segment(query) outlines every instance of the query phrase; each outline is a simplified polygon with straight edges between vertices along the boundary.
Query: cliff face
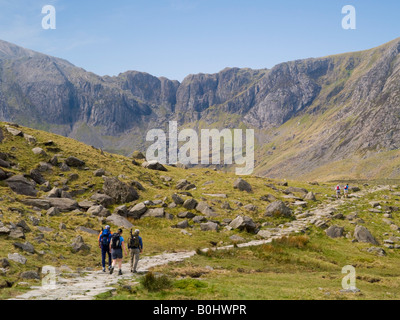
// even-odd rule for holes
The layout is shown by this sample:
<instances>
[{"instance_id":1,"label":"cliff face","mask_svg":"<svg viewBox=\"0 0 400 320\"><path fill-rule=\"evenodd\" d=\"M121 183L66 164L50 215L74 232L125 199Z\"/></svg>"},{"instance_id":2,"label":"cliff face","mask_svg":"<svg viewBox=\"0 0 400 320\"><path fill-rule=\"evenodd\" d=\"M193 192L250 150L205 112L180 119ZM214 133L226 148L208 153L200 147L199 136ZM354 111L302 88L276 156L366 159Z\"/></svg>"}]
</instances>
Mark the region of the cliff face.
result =
<instances>
[{"instance_id":1,"label":"cliff face","mask_svg":"<svg viewBox=\"0 0 400 320\"><path fill-rule=\"evenodd\" d=\"M182 83L164 78L158 78L145 73L130 71L115 77L101 77L74 66L67 61L27 50L0 40L0 120L11 121L63 134L108 150L126 153L143 148L147 130L165 126L169 120L178 120L180 125L204 121L211 126L223 118L225 126L234 127L240 123L258 130L259 155L264 161L258 161L260 173L273 176L281 176L283 172L292 176L311 171L328 163L345 159L353 156L368 157L370 152L384 152L400 148L399 58L400 40L395 40L380 47L365 51L315 59L300 60L280 64L270 70L259 70L228 68L216 74L201 74L187 76ZM233 115L236 120L229 123Z\"/></svg>"}]
</instances>

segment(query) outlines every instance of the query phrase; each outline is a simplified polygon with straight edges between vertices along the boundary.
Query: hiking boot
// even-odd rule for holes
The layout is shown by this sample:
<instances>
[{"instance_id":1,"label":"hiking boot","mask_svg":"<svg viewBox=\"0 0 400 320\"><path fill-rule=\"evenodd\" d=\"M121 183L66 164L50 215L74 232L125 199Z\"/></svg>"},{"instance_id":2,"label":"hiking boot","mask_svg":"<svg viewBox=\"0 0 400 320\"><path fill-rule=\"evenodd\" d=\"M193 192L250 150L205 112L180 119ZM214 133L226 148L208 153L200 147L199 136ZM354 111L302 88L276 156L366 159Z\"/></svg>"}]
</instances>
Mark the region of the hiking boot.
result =
<instances>
[{"instance_id":1,"label":"hiking boot","mask_svg":"<svg viewBox=\"0 0 400 320\"><path fill-rule=\"evenodd\" d=\"M110 270L110 274L113 274L114 268L115 267L111 267Z\"/></svg>"},{"instance_id":2,"label":"hiking boot","mask_svg":"<svg viewBox=\"0 0 400 320\"><path fill-rule=\"evenodd\" d=\"M106 272L106 270L107 269L103 268L103 272Z\"/></svg>"},{"instance_id":3,"label":"hiking boot","mask_svg":"<svg viewBox=\"0 0 400 320\"><path fill-rule=\"evenodd\" d=\"M119 271L118 275L121 276L122 274L122 270L119 270Z\"/></svg>"}]
</instances>

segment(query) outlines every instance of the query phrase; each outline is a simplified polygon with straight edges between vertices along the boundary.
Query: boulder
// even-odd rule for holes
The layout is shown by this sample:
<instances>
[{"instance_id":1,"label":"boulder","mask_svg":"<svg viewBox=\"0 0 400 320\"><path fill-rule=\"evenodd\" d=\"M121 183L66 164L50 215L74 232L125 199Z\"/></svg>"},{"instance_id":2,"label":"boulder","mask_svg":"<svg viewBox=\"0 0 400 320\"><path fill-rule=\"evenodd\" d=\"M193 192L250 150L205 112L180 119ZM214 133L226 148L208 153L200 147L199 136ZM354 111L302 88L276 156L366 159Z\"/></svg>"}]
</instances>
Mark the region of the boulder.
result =
<instances>
[{"instance_id":1,"label":"boulder","mask_svg":"<svg viewBox=\"0 0 400 320\"><path fill-rule=\"evenodd\" d=\"M370 243L375 245L379 245L379 243L372 235L368 229L363 226L357 225L354 232L354 238L358 240L360 242Z\"/></svg>"},{"instance_id":2,"label":"boulder","mask_svg":"<svg viewBox=\"0 0 400 320\"><path fill-rule=\"evenodd\" d=\"M8 236L13 239L25 239L25 235L23 229L21 227L18 227L10 229L10 232Z\"/></svg>"},{"instance_id":3,"label":"boulder","mask_svg":"<svg viewBox=\"0 0 400 320\"><path fill-rule=\"evenodd\" d=\"M277 200L278 199L274 196L270 194L266 194L268 195L261 196L260 199L260 200L268 202L273 202Z\"/></svg>"},{"instance_id":4,"label":"boulder","mask_svg":"<svg viewBox=\"0 0 400 320\"><path fill-rule=\"evenodd\" d=\"M121 205L123 206L120 206L116 208L115 209L113 213L114 214L118 214L118 215L126 217L128 213L128 210L126 205Z\"/></svg>"},{"instance_id":5,"label":"boulder","mask_svg":"<svg viewBox=\"0 0 400 320\"><path fill-rule=\"evenodd\" d=\"M136 190L132 187L121 181L116 178L110 178L106 177L103 187L103 192L107 195L111 197L117 204L122 204L131 202L139 199L139 195Z\"/></svg>"},{"instance_id":6,"label":"boulder","mask_svg":"<svg viewBox=\"0 0 400 320\"><path fill-rule=\"evenodd\" d=\"M161 177L159 178L165 182L171 182L173 180L172 177L166 176L160 176Z\"/></svg>"},{"instance_id":7,"label":"boulder","mask_svg":"<svg viewBox=\"0 0 400 320\"><path fill-rule=\"evenodd\" d=\"M232 209L228 201L225 201L225 202L221 204L221 209L228 210L232 210Z\"/></svg>"},{"instance_id":8,"label":"boulder","mask_svg":"<svg viewBox=\"0 0 400 320\"><path fill-rule=\"evenodd\" d=\"M22 228L23 231L28 233L32 231L31 230L29 226L28 225L25 220L23 220L19 221L16 225L18 227Z\"/></svg>"},{"instance_id":9,"label":"boulder","mask_svg":"<svg viewBox=\"0 0 400 320\"><path fill-rule=\"evenodd\" d=\"M106 173L104 169L99 169L95 171L94 172L94 176L97 177L102 177Z\"/></svg>"},{"instance_id":10,"label":"boulder","mask_svg":"<svg viewBox=\"0 0 400 320\"><path fill-rule=\"evenodd\" d=\"M0 181L6 180L8 177L7 173L1 169L0 170Z\"/></svg>"},{"instance_id":11,"label":"boulder","mask_svg":"<svg viewBox=\"0 0 400 320\"><path fill-rule=\"evenodd\" d=\"M105 207L108 207L114 204L114 200L113 198L109 196L104 194L96 193L90 198L95 201L99 204Z\"/></svg>"},{"instance_id":12,"label":"boulder","mask_svg":"<svg viewBox=\"0 0 400 320\"><path fill-rule=\"evenodd\" d=\"M87 213L93 215L93 216L106 217L110 216L111 214L108 210L101 205L97 205L99 206L93 206L88 209Z\"/></svg>"},{"instance_id":13,"label":"boulder","mask_svg":"<svg viewBox=\"0 0 400 320\"><path fill-rule=\"evenodd\" d=\"M195 189L196 187L196 186L185 179L181 179L183 180L179 180L176 185L176 189L181 190L186 190L184 191Z\"/></svg>"},{"instance_id":14,"label":"boulder","mask_svg":"<svg viewBox=\"0 0 400 320\"><path fill-rule=\"evenodd\" d=\"M14 136L18 136L23 137L23 132L20 130L13 128L9 126L6 126L6 130L11 134Z\"/></svg>"},{"instance_id":15,"label":"boulder","mask_svg":"<svg viewBox=\"0 0 400 320\"><path fill-rule=\"evenodd\" d=\"M85 210L87 210L93 206L97 205L95 203L95 202L87 200L84 200L78 203L79 207Z\"/></svg>"},{"instance_id":16,"label":"boulder","mask_svg":"<svg viewBox=\"0 0 400 320\"><path fill-rule=\"evenodd\" d=\"M36 207L43 210L47 210L50 209L51 205L49 201L44 199L22 199L21 202L22 203L28 206Z\"/></svg>"},{"instance_id":17,"label":"boulder","mask_svg":"<svg viewBox=\"0 0 400 320\"><path fill-rule=\"evenodd\" d=\"M168 171L163 165L156 160L151 160L153 161L147 161L143 162L142 167L146 168L147 169L159 171L163 171L164 172Z\"/></svg>"},{"instance_id":18,"label":"boulder","mask_svg":"<svg viewBox=\"0 0 400 320\"><path fill-rule=\"evenodd\" d=\"M177 194L173 194L172 197L173 202L177 205L182 205L184 204L184 200L178 195Z\"/></svg>"},{"instance_id":19,"label":"boulder","mask_svg":"<svg viewBox=\"0 0 400 320\"><path fill-rule=\"evenodd\" d=\"M60 198L61 196L62 190L58 188L55 187L47 194L47 198Z\"/></svg>"},{"instance_id":20,"label":"boulder","mask_svg":"<svg viewBox=\"0 0 400 320\"><path fill-rule=\"evenodd\" d=\"M241 178L238 178L234 183L234 188L239 190L241 191L252 192L252 188L250 184Z\"/></svg>"},{"instance_id":21,"label":"boulder","mask_svg":"<svg viewBox=\"0 0 400 320\"><path fill-rule=\"evenodd\" d=\"M290 217L292 214L292 210L286 206L284 202L280 201L276 201L272 203L266 208L265 216L270 216L268 217L277 216Z\"/></svg>"},{"instance_id":22,"label":"boulder","mask_svg":"<svg viewBox=\"0 0 400 320\"><path fill-rule=\"evenodd\" d=\"M42 185L46 182L46 180L42 175L38 169L34 169L30 171L30 176L37 184Z\"/></svg>"},{"instance_id":23,"label":"boulder","mask_svg":"<svg viewBox=\"0 0 400 320\"><path fill-rule=\"evenodd\" d=\"M193 222L195 223L199 223L207 221L207 218L203 216L196 216L193 218Z\"/></svg>"},{"instance_id":24,"label":"boulder","mask_svg":"<svg viewBox=\"0 0 400 320\"><path fill-rule=\"evenodd\" d=\"M79 205L78 204L75 200L67 198L49 198L47 199L46 199L50 204L51 207L54 207L58 209L63 212L67 212L79 209Z\"/></svg>"},{"instance_id":25,"label":"boulder","mask_svg":"<svg viewBox=\"0 0 400 320\"><path fill-rule=\"evenodd\" d=\"M109 223L121 228L130 229L131 229L134 227L132 223L131 223L124 217L117 215L116 216L115 214L108 217L107 217L106 221Z\"/></svg>"},{"instance_id":26,"label":"boulder","mask_svg":"<svg viewBox=\"0 0 400 320\"><path fill-rule=\"evenodd\" d=\"M7 185L16 193L21 195L30 196L36 196L38 192L35 188L35 185L32 183L22 175L18 175L10 177L6 181Z\"/></svg>"},{"instance_id":27,"label":"boulder","mask_svg":"<svg viewBox=\"0 0 400 320\"><path fill-rule=\"evenodd\" d=\"M24 271L26 272L22 272L19 277L22 279L27 280L40 280L40 276L37 271Z\"/></svg>"},{"instance_id":28,"label":"boulder","mask_svg":"<svg viewBox=\"0 0 400 320\"><path fill-rule=\"evenodd\" d=\"M131 184L131 186L138 190L143 191L145 191L146 190L140 182L136 181L132 181Z\"/></svg>"},{"instance_id":29,"label":"boulder","mask_svg":"<svg viewBox=\"0 0 400 320\"><path fill-rule=\"evenodd\" d=\"M49 181L46 181L42 186L41 184L40 190L44 192L48 192L52 189L51 185Z\"/></svg>"},{"instance_id":30,"label":"boulder","mask_svg":"<svg viewBox=\"0 0 400 320\"><path fill-rule=\"evenodd\" d=\"M13 246L16 248L21 249L21 250L32 254L35 253L35 249L34 249L33 245L28 242L23 243L25 244L20 243L16 242L18 243L13 243Z\"/></svg>"},{"instance_id":31,"label":"boulder","mask_svg":"<svg viewBox=\"0 0 400 320\"><path fill-rule=\"evenodd\" d=\"M17 253L12 253L14 254L8 254L8 260L16 262L20 264L21 264L25 265L27 261L27 259L23 256Z\"/></svg>"},{"instance_id":32,"label":"boulder","mask_svg":"<svg viewBox=\"0 0 400 320\"><path fill-rule=\"evenodd\" d=\"M140 217L143 218L151 217L158 218L165 218L165 209L163 208L153 208L155 209L150 209L143 215Z\"/></svg>"},{"instance_id":33,"label":"boulder","mask_svg":"<svg viewBox=\"0 0 400 320\"><path fill-rule=\"evenodd\" d=\"M311 201L315 201L317 200L315 194L313 192L309 192L305 197L304 200Z\"/></svg>"},{"instance_id":34,"label":"boulder","mask_svg":"<svg viewBox=\"0 0 400 320\"><path fill-rule=\"evenodd\" d=\"M59 169L63 172L66 172L71 171L71 168L64 162L62 163L61 163L59 167L61 168Z\"/></svg>"},{"instance_id":35,"label":"boulder","mask_svg":"<svg viewBox=\"0 0 400 320\"><path fill-rule=\"evenodd\" d=\"M0 261L0 268L8 268L10 265L9 261L5 258L1 258Z\"/></svg>"},{"instance_id":36,"label":"boulder","mask_svg":"<svg viewBox=\"0 0 400 320\"><path fill-rule=\"evenodd\" d=\"M73 241L71 245L71 250L74 254L75 253L81 252L86 253L90 252L90 247L86 244L85 243L82 237L83 236L77 236Z\"/></svg>"},{"instance_id":37,"label":"boulder","mask_svg":"<svg viewBox=\"0 0 400 320\"><path fill-rule=\"evenodd\" d=\"M83 167L85 165L85 161L83 161L75 157L71 156L72 157L68 157L65 161L66 165L70 167Z\"/></svg>"},{"instance_id":38,"label":"boulder","mask_svg":"<svg viewBox=\"0 0 400 320\"><path fill-rule=\"evenodd\" d=\"M141 218L143 214L145 214L148 209L144 203L140 203L132 207L128 212L128 216L133 218L136 220L140 219Z\"/></svg>"},{"instance_id":39,"label":"boulder","mask_svg":"<svg viewBox=\"0 0 400 320\"><path fill-rule=\"evenodd\" d=\"M196 215L188 211L184 211L186 212L182 212L177 215L179 217L177 218L189 219L193 219Z\"/></svg>"},{"instance_id":40,"label":"boulder","mask_svg":"<svg viewBox=\"0 0 400 320\"><path fill-rule=\"evenodd\" d=\"M51 217L54 216L58 216L60 214L60 210L57 208L53 207L48 210L47 211L46 215Z\"/></svg>"},{"instance_id":41,"label":"boulder","mask_svg":"<svg viewBox=\"0 0 400 320\"><path fill-rule=\"evenodd\" d=\"M367 249L367 252L377 254L375 255L382 256L386 256L386 252L381 248L377 247L372 247Z\"/></svg>"},{"instance_id":42,"label":"boulder","mask_svg":"<svg viewBox=\"0 0 400 320\"><path fill-rule=\"evenodd\" d=\"M49 164L50 164L54 166L58 166L59 165L58 158L57 156L54 156L50 159Z\"/></svg>"},{"instance_id":43,"label":"boulder","mask_svg":"<svg viewBox=\"0 0 400 320\"><path fill-rule=\"evenodd\" d=\"M35 148L33 148L32 151L35 155L45 156L43 157L47 156L47 154L42 148L38 147Z\"/></svg>"},{"instance_id":44,"label":"boulder","mask_svg":"<svg viewBox=\"0 0 400 320\"><path fill-rule=\"evenodd\" d=\"M0 236L5 235L6 235L6 236L10 234L11 230L7 227L5 227L1 222L0 224Z\"/></svg>"},{"instance_id":45,"label":"boulder","mask_svg":"<svg viewBox=\"0 0 400 320\"><path fill-rule=\"evenodd\" d=\"M186 220L179 222L176 226L177 228L184 229L189 227L189 223L188 220Z\"/></svg>"},{"instance_id":46,"label":"boulder","mask_svg":"<svg viewBox=\"0 0 400 320\"><path fill-rule=\"evenodd\" d=\"M255 233L257 228L257 227L253 220L249 217L238 216L228 225L233 229L237 229L241 231L245 230L246 231L250 233Z\"/></svg>"},{"instance_id":47,"label":"boulder","mask_svg":"<svg viewBox=\"0 0 400 320\"><path fill-rule=\"evenodd\" d=\"M242 208L248 211L257 211L258 208L256 208L258 207L252 204L247 204L249 205L246 205Z\"/></svg>"},{"instance_id":48,"label":"boulder","mask_svg":"<svg viewBox=\"0 0 400 320\"><path fill-rule=\"evenodd\" d=\"M214 211L212 207L209 206L207 202L203 201L200 201L195 207L196 210L204 215L208 217L215 217L219 215ZM185 205L183 206L186 208ZM188 207L187 209L190 210Z\"/></svg>"},{"instance_id":49,"label":"boulder","mask_svg":"<svg viewBox=\"0 0 400 320\"><path fill-rule=\"evenodd\" d=\"M325 230L327 236L331 238L338 238L343 237L344 233L344 228L342 227L336 226L332 226Z\"/></svg>"},{"instance_id":50,"label":"boulder","mask_svg":"<svg viewBox=\"0 0 400 320\"><path fill-rule=\"evenodd\" d=\"M195 209L198 204L198 203L195 199L191 198L192 199L188 199L184 202L183 207L188 210L192 210Z\"/></svg>"},{"instance_id":51,"label":"boulder","mask_svg":"<svg viewBox=\"0 0 400 320\"><path fill-rule=\"evenodd\" d=\"M207 223L202 223L200 224L201 230L202 231L218 231L218 224L213 222L205 222Z\"/></svg>"},{"instance_id":52,"label":"boulder","mask_svg":"<svg viewBox=\"0 0 400 320\"><path fill-rule=\"evenodd\" d=\"M32 136L27 134L23 134L24 139L30 144L36 144L37 142L36 138Z\"/></svg>"},{"instance_id":53,"label":"boulder","mask_svg":"<svg viewBox=\"0 0 400 320\"><path fill-rule=\"evenodd\" d=\"M11 166L11 164L7 161L0 159L0 167L5 168L10 168Z\"/></svg>"}]
</instances>

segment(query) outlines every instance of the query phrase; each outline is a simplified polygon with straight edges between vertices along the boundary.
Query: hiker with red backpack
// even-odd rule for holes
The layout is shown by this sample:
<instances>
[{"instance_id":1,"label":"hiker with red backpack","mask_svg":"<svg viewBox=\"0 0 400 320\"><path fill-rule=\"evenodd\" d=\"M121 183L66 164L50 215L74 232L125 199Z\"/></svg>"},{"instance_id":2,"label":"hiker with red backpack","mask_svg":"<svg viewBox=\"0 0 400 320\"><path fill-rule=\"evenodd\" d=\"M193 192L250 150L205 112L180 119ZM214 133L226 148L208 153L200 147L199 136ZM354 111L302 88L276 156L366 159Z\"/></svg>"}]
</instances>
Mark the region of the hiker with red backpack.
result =
<instances>
[{"instance_id":1,"label":"hiker with red backpack","mask_svg":"<svg viewBox=\"0 0 400 320\"><path fill-rule=\"evenodd\" d=\"M344 194L345 198L348 198L349 190L349 186L347 183L346 186L344 188Z\"/></svg>"},{"instance_id":2,"label":"hiker with red backpack","mask_svg":"<svg viewBox=\"0 0 400 320\"><path fill-rule=\"evenodd\" d=\"M337 185L336 188L336 198L339 199L341 194L341 189L339 185Z\"/></svg>"},{"instance_id":3,"label":"hiker with red backpack","mask_svg":"<svg viewBox=\"0 0 400 320\"><path fill-rule=\"evenodd\" d=\"M111 258L110 243L112 235L110 228L111 227L107 225L100 233L98 239L99 244L99 248L101 249L102 258L102 262L103 272L106 272L106 257L108 254L108 268L110 271L111 267L112 260Z\"/></svg>"},{"instance_id":4,"label":"hiker with red backpack","mask_svg":"<svg viewBox=\"0 0 400 320\"><path fill-rule=\"evenodd\" d=\"M110 274L112 274L116 266L116 264L118 264L119 270L119 275L122 275L122 268L123 250L126 257L127 255L124 239L122 236L122 229L118 229L118 232L112 235L110 244L110 248L111 254L113 261L110 270Z\"/></svg>"}]
</instances>

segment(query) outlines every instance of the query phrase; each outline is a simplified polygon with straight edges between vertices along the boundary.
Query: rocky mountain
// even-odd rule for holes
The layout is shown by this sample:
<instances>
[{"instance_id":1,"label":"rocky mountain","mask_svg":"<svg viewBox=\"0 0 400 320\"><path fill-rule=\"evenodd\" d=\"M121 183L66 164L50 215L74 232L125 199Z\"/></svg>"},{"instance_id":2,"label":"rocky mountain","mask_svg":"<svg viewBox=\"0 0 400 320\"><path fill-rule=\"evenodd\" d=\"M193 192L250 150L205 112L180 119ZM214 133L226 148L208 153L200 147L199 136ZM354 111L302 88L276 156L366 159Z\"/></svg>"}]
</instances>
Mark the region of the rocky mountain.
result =
<instances>
[{"instance_id":1,"label":"rocky mountain","mask_svg":"<svg viewBox=\"0 0 400 320\"><path fill-rule=\"evenodd\" d=\"M397 178L400 174L397 168L400 155L397 151L400 146L399 115L399 62L400 38L382 46L370 50L333 56L282 63L269 70L258 70L230 68L215 74L188 75L181 83L164 78L158 78L145 73L130 71L115 77L101 77L74 66L67 61L27 50L0 40L0 120L10 121L68 136L108 151L129 154L135 149L146 150L145 138L148 129L165 128L169 120L177 120L181 127L237 128L243 126L256 129L257 134L256 163L257 173L271 177L332 179L345 177L358 178L384 177Z\"/></svg>"}]
</instances>

